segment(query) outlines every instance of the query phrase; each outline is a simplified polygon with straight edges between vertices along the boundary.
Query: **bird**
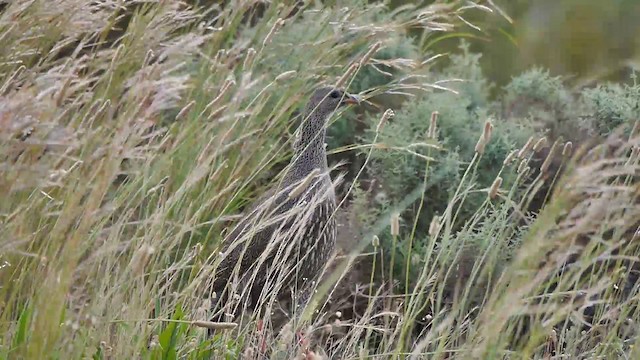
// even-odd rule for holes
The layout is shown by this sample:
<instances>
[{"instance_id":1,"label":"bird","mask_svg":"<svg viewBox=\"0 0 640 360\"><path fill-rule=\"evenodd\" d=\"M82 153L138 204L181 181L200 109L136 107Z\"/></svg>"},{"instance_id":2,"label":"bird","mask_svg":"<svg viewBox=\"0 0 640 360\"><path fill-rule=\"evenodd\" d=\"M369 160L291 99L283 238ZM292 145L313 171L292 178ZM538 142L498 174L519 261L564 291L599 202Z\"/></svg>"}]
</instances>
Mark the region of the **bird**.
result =
<instances>
[{"instance_id":1,"label":"bird","mask_svg":"<svg viewBox=\"0 0 640 360\"><path fill-rule=\"evenodd\" d=\"M297 289L302 295L297 301L298 307L310 298L310 290L334 251L337 228L334 212L336 208L336 198L328 167L325 140L328 120L339 108L360 103L359 98L338 87L324 86L316 89L310 97L302 113L302 121L297 131L293 149L293 156L283 175L280 185L269 190L248 207L247 215L235 226L224 240L215 272L212 289L215 294L214 315L212 321L222 321L230 316L235 318L242 309L239 305L229 311L229 300L247 299L246 309L254 310L270 296ZM231 284L237 284L236 291L232 291Z\"/></svg>"}]
</instances>

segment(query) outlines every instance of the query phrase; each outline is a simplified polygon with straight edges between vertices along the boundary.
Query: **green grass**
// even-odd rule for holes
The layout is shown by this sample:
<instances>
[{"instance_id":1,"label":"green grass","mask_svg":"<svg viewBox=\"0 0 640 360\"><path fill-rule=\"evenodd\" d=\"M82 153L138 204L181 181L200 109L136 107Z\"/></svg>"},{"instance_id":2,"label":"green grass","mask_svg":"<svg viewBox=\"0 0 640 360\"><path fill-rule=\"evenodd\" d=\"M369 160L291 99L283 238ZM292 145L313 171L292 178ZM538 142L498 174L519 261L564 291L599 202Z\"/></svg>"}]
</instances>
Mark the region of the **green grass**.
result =
<instances>
[{"instance_id":1,"label":"green grass","mask_svg":"<svg viewBox=\"0 0 640 360\"><path fill-rule=\"evenodd\" d=\"M613 132L600 144L574 148L575 157L555 153L566 172L560 177L530 179L536 154L529 149L513 162L503 164L502 126L497 121L487 149L500 145L500 152L467 151L450 193L430 194L445 159L433 159L438 151L447 153L464 144L403 137L402 146L391 145L385 131L396 127L403 115L379 121L387 106L399 113L408 100L455 91L424 61L435 56L398 43L410 40L409 31L421 30L420 42L427 44L470 29L461 19L468 12L485 11L461 1L442 2L422 8L407 7L390 11L382 5L353 0L339 6L296 9L284 1L268 3L250 27L244 15L254 10L248 1L219 8L193 8L178 2L137 3L124 12L113 2L56 1L11 2L0 15L0 242L0 358L51 359L155 359L260 358L263 347L275 358L290 359L311 349L316 356L345 359L384 358L543 358L552 356L548 347L554 345L557 357L636 358L637 288L621 293L639 253L636 230L640 219L637 203L638 131ZM359 165L350 170L337 192L349 195L342 208L363 223L329 269L303 316L276 333L269 325L256 329L257 314L249 314L235 327L208 338L201 322L210 319L210 281L217 262L217 246L247 204L278 179L277 174L290 157L294 115L314 85L335 83L341 78L348 89L358 85L364 97L382 108L337 116L372 124L373 140L337 149L338 156L352 153ZM377 204L359 186L373 177L369 166L386 152L400 152L423 169L400 194ZM539 187L552 180L557 184L541 214L522 214ZM483 166L490 160L500 177L512 179L496 192L477 181L489 174ZM430 231L421 223L423 212L434 213L433 198L447 198ZM594 326L587 330L578 327L581 308L595 303ZM388 236L394 216L393 246L371 246L372 238ZM310 344L294 342L296 330L306 330ZM569 254L575 254L572 266L559 270ZM424 129L429 125L430 112L424 114Z\"/></svg>"}]
</instances>

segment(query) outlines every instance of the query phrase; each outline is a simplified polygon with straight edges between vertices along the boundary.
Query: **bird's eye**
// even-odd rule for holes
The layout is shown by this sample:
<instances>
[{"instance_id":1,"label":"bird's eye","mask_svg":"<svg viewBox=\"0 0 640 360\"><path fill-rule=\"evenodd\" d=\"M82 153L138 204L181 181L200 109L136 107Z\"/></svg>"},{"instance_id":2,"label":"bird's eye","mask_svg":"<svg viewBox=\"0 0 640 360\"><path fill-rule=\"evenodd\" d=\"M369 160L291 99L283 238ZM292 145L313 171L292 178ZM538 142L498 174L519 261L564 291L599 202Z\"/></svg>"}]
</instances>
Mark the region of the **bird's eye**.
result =
<instances>
[{"instance_id":1,"label":"bird's eye","mask_svg":"<svg viewBox=\"0 0 640 360\"><path fill-rule=\"evenodd\" d=\"M336 90L335 90L330 93L330 97L336 99L340 97L340 92Z\"/></svg>"}]
</instances>

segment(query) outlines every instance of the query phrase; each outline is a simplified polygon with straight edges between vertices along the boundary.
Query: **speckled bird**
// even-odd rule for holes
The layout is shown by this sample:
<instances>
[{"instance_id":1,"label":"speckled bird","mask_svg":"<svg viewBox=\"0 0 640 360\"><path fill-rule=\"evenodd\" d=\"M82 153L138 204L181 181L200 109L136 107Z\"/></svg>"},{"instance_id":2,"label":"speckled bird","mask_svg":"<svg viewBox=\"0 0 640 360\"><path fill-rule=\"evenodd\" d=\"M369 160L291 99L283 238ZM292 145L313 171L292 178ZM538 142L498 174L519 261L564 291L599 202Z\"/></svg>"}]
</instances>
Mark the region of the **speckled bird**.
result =
<instances>
[{"instance_id":1,"label":"speckled bird","mask_svg":"<svg viewBox=\"0 0 640 360\"><path fill-rule=\"evenodd\" d=\"M293 157L279 185L263 195L248 209L246 217L241 220L224 241L221 253L221 262L217 268L213 288L218 296L217 305L223 307L228 300L229 284L238 282L234 297L249 300L248 309L252 309L274 291L274 284L280 284L278 295L289 291L292 287L302 292L304 298L309 296L308 289L318 277L334 250L336 238L336 222L333 214L336 207L335 195L327 164L325 137L328 119L339 107L358 103L358 99L342 90L331 87L323 87L314 91L305 107L295 143ZM217 311L216 321L224 319L222 312ZM232 311L236 316L239 307Z\"/></svg>"}]
</instances>

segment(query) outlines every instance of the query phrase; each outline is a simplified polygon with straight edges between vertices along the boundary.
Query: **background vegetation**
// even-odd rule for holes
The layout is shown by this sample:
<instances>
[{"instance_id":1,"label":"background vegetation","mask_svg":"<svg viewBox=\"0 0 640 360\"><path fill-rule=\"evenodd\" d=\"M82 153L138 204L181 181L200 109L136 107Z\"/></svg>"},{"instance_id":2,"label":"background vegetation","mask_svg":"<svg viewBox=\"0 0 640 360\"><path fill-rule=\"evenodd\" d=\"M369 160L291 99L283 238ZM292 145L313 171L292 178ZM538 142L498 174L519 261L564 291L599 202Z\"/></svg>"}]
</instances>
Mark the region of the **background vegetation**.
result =
<instances>
[{"instance_id":1,"label":"background vegetation","mask_svg":"<svg viewBox=\"0 0 640 360\"><path fill-rule=\"evenodd\" d=\"M639 189L638 179L640 86L635 75L638 45L629 35L635 25L624 21L637 7L633 1L612 2L602 9L600 2L556 2L438 1L422 5L351 0L344 2L203 2L132 1L125 7L110 1L88 2L60 0L0 3L0 285L0 357L38 359L313 358L638 358L637 338ZM212 293L207 288L216 265L217 247L248 203L275 182L289 159L297 112L314 86L339 82L366 100L364 105L339 113L329 131L330 160L347 179L337 190L341 200L339 250L305 315L281 328L257 325L251 313L235 328L206 337ZM581 28L590 39L587 45L607 44L595 53L576 37ZM548 50L550 37L567 44ZM561 15L556 18L537 15L540 9ZM389 108L395 116L382 117Z\"/></svg>"}]
</instances>

